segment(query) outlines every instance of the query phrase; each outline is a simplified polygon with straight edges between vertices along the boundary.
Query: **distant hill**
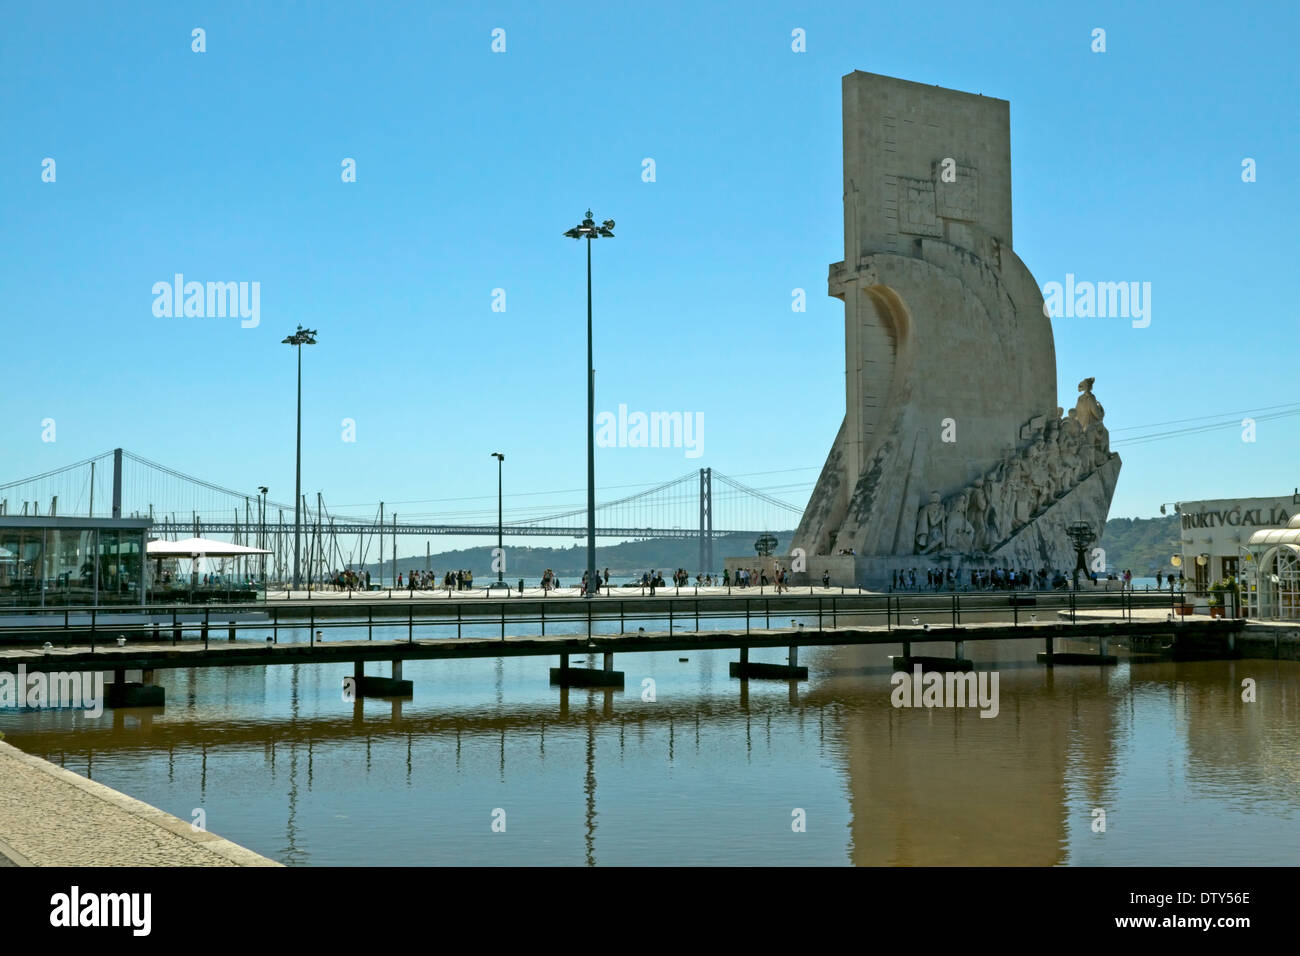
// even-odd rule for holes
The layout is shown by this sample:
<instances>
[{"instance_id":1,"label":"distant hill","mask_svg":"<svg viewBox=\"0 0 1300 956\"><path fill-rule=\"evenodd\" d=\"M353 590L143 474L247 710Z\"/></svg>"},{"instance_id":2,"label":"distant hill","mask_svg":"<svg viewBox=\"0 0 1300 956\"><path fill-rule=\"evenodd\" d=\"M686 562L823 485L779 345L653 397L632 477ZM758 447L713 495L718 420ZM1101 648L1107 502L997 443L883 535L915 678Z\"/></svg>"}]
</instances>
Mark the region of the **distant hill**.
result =
<instances>
[{"instance_id":1,"label":"distant hill","mask_svg":"<svg viewBox=\"0 0 1300 956\"><path fill-rule=\"evenodd\" d=\"M1098 546L1105 550L1108 569L1131 569L1136 576L1145 576L1158 568L1169 569L1169 557L1180 549L1180 533L1177 515L1146 519L1115 518L1108 521ZM684 567L693 575L699 569L698 541L691 539L653 538L603 546L598 544L597 558L600 569L609 568L613 579L623 580L651 569L668 570ZM522 576L532 584L548 567L558 573L561 579L579 579L586 565L585 543L579 542L568 548L534 548L507 544L506 577L515 581ZM491 569L493 545L435 553L430 560L431 569L440 574L450 569L469 569L478 583L496 575ZM724 557L753 554L758 532L714 538L714 571L721 571ZM399 556L396 569L401 574L426 568L424 554ZM794 531L776 531L779 552L788 553ZM366 566L377 579L381 570L376 561ZM391 572L391 562L385 561L384 572Z\"/></svg>"},{"instance_id":2,"label":"distant hill","mask_svg":"<svg viewBox=\"0 0 1300 956\"><path fill-rule=\"evenodd\" d=\"M699 569L699 545L696 539L652 538L607 545L597 544L597 558L600 569L610 568L611 580L624 580L652 569L671 571L683 566L693 575ZM547 568L557 572L563 583L572 578L576 584L586 567L586 542L579 542L568 548L537 548L512 545L507 540L505 578L517 581L521 576L533 586ZM430 558L430 568L440 575L450 569L472 570L477 583L497 576L491 567L493 545L435 553ZM755 553L754 544L760 533L714 537L714 571L721 572L724 557ZM399 573L425 569L425 554L398 557L397 568ZM778 548L788 550L793 530L771 532L778 538ZM377 562L371 562L366 566L377 579L380 570ZM391 561L385 561L384 572L391 575Z\"/></svg>"},{"instance_id":3,"label":"distant hill","mask_svg":"<svg viewBox=\"0 0 1300 956\"><path fill-rule=\"evenodd\" d=\"M1135 576L1148 576L1158 569L1170 570L1170 556L1179 552L1181 547L1179 518L1176 514L1154 518L1117 518L1108 520L1098 546L1104 549L1108 570L1131 570Z\"/></svg>"}]
</instances>

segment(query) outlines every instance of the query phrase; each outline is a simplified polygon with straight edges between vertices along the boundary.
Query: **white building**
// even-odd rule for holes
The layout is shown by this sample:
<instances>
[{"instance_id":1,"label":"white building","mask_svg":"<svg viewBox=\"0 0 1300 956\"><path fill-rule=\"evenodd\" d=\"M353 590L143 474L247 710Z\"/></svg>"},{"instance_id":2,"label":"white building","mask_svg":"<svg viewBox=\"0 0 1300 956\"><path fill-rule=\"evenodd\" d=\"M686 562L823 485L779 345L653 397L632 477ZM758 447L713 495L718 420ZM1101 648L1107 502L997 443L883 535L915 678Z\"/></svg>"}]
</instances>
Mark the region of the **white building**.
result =
<instances>
[{"instance_id":1,"label":"white building","mask_svg":"<svg viewBox=\"0 0 1300 956\"><path fill-rule=\"evenodd\" d=\"M1239 581L1243 606L1250 617L1300 619L1300 493L1274 497L1179 502L1177 509L1180 516L1182 563L1189 589L1203 594L1210 585L1229 577Z\"/></svg>"},{"instance_id":2,"label":"white building","mask_svg":"<svg viewBox=\"0 0 1300 956\"><path fill-rule=\"evenodd\" d=\"M1292 515L1285 528L1256 531L1251 537L1245 557L1248 569L1243 581L1243 597L1248 617L1287 620L1300 620L1300 513Z\"/></svg>"}]
</instances>

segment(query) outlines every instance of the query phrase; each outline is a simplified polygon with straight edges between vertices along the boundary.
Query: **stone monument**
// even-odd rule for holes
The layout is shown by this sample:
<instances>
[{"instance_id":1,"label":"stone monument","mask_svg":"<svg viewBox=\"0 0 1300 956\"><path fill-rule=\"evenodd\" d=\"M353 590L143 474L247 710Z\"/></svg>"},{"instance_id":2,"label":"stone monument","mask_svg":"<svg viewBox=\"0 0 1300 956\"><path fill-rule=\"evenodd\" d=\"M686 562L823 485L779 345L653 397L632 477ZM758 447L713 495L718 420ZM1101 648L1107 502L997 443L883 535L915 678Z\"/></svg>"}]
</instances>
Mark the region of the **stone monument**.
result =
<instances>
[{"instance_id":1,"label":"stone monument","mask_svg":"<svg viewBox=\"0 0 1300 956\"><path fill-rule=\"evenodd\" d=\"M1053 333L1038 283L1013 250L1008 101L856 71L843 78L844 223L845 258L829 267L829 292L845 306L846 414L793 541L815 565L817 555L855 554L855 584L888 584L893 570L939 566L966 575L971 568L1070 569L1076 560L1066 528L1084 520L1101 532L1122 463L1110 449L1103 408L1092 393L1093 377L1080 381L1078 403L1067 412L1058 406Z\"/></svg>"}]
</instances>

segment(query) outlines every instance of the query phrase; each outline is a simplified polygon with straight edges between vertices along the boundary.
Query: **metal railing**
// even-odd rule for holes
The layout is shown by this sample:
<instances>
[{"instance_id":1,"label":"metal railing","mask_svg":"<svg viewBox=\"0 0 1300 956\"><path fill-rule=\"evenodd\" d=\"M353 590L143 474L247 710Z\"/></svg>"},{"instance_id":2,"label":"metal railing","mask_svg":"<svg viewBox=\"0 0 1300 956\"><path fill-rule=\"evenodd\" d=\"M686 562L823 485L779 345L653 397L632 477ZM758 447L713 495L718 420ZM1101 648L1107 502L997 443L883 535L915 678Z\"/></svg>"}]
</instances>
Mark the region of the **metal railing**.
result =
<instances>
[{"instance_id":1,"label":"metal railing","mask_svg":"<svg viewBox=\"0 0 1300 956\"><path fill-rule=\"evenodd\" d=\"M597 624L619 624L618 634L659 625L670 635L686 630L706 634L709 630L752 631L785 627L785 621L823 631L845 626L891 629L919 624L959 626L972 623L1013 625L1132 622L1134 609L1170 609L1169 620L1180 620L1162 594L1139 592L1025 591L816 595L790 593L735 596L679 596L656 608L638 596L601 600L501 601L491 605L474 602L407 602L404 613L392 614L392 605L356 603L354 615L317 617L324 604L270 606L260 609L265 620L248 620L248 605L208 606L187 609L150 607L101 609L66 608L53 612L54 625L0 624L0 642L27 643L44 640L88 639L93 650L97 642L122 638L177 644L191 638L204 641L205 648L215 631L234 641L239 633L253 631L278 644L281 631L308 631L308 642L314 645L319 631L365 630L367 640L374 641L374 627L405 628L407 641L415 641L417 627L423 638L465 637L467 627L481 638L489 625L504 641L508 624L534 629L541 636L583 633L591 637ZM145 622L125 619L142 616L162 618ZM555 630L572 624L577 630Z\"/></svg>"}]
</instances>

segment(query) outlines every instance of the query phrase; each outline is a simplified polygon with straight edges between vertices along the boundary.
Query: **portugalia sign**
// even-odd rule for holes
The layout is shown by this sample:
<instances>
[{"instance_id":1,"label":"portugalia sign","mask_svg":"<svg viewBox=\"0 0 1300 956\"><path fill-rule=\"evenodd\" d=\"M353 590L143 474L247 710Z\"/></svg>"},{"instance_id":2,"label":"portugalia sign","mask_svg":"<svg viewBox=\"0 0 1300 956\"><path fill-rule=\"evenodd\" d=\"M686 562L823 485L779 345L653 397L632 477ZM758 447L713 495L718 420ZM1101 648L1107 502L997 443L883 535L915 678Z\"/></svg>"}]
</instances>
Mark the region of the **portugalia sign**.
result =
<instances>
[{"instance_id":1,"label":"portugalia sign","mask_svg":"<svg viewBox=\"0 0 1300 956\"><path fill-rule=\"evenodd\" d=\"M1287 525L1290 515L1285 508L1274 506L1267 509L1263 508L1244 509L1236 507L1230 509L1210 510L1194 513L1182 513L1181 529L1252 526L1257 527L1277 527Z\"/></svg>"}]
</instances>

